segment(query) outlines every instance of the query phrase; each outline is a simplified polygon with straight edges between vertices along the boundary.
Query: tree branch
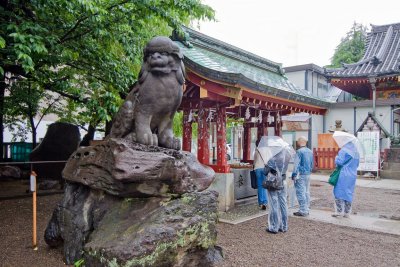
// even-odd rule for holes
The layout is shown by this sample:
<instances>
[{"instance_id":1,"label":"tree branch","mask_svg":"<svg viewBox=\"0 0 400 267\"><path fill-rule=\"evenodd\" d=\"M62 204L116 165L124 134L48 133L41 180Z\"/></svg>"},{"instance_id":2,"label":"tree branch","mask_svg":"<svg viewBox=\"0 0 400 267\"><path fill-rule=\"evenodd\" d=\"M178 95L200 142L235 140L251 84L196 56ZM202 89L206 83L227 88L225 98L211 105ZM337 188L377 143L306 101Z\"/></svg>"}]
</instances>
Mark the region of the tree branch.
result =
<instances>
[{"instance_id":1,"label":"tree branch","mask_svg":"<svg viewBox=\"0 0 400 267\"><path fill-rule=\"evenodd\" d=\"M92 74L88 72L87 75L91 77L95 78L103 82L107 83L111 83L111 82L106 80L102 78ZM82 68L72 63L66 63L68 64L64 64L66 65L79 70L87 71L87 69ZM89 64L82 62L79 63L82 64L90 66Z\"/></svg>"},{"instance_id":2,"label":"tree branch","mask_svg":"<svg viewBox=\"0 0 400 267\"><path fill-rule=\"evenodd\" d=\"M41 115L37 124L36 127L39 125L46 114L55 103L59 101L59 98L58 98L55 100L50 104L48 106L42 113L42 115Z\"/></svg>"},{"instance_id":3,"label":"tree branch","mask_svg":"<svg viewBox=\"0 0 400 267\"><path fill-rule=\"evenodd\" d=\"M97 12L90 16L85 16L79 19L78 20L71 29L68 30L60 39L59 43L62 43L66 41L67 40L67 37L77 29L80 25L83 22L91 17L93 17L99 15L99 12ZM120 5L126 4L126 3L130 2L129 0L125 0L110 6L105 10L109 10L108 11ZM70 38L68 38L68 39L72 39Z\"/></svg>"},{"instance_id":4,"label":"tree branch","mask_svg":"<svg viewBox=\"0 0 400 267\"><path fill-rule=\"evenodd\" d=\"M49 91L54 92L64 97L66 97L80 103L84 103L82 104L88 103L89 99L88 98L80 99L79 97L72 95L71 95L67 93L52 89L50 85L44 85L44 89Z\"/></svg>"}]
</instances>

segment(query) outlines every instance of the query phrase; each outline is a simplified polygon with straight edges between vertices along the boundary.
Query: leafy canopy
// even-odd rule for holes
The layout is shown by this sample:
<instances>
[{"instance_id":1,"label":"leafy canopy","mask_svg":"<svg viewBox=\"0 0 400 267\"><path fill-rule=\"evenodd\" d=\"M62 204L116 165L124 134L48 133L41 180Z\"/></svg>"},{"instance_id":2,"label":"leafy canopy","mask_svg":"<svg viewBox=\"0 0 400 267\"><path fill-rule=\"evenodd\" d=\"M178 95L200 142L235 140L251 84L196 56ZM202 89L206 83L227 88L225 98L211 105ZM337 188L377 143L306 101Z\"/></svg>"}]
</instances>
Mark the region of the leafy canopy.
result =
<instances>
[{"instance_id":1,"label":"leafy canopy","mask_svg":"<svg viewBox=\"0 0 400 267\"><path fill-rule=\"evenodd\" d=\"M54 1L42 0L6 0L0 2L0 82L9 84L13 82L13 90L26 90L26 83L32 83L31 89L38 91L32 99L39 102L41 98L35 97L45 91L51 91L62 97L58 100L64 105L59 105L56 111L63 120L96 125L101 122L109 121L117 110L121 102L121 96L125 95L135 81L142 61L142 48L155 35L170 35L173 29L178 29L183 24L188 25L193 19L214 19L214 12L209 6L202 4L200 0L80 0L58 0ZM4 107L0 106L3 115Z\"/></svg>"}]
</instances>

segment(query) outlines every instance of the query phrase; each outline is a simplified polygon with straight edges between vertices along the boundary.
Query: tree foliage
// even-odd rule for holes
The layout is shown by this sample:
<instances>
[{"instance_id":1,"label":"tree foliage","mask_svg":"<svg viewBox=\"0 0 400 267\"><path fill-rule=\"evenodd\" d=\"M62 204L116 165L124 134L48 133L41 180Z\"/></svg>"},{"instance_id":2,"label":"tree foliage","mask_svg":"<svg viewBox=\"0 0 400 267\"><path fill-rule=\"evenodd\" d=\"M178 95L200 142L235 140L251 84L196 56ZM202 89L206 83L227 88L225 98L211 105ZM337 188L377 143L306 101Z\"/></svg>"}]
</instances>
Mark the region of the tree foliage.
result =
<instances>
[{"instance_id":1,"label":"tree foliage","mask_svg":"<svg viewBox=\"0 0 400 267\"><path fill-rule=\"evenodd\" d=\"M343 62L348 64L358 62L362 57L364 55L366 42L367 32L367 27L361 24L354 22L353 26L343 39L342 37L340 44L336 47L335 52L331 60L331 65L327 67L336 68L341 67Z\"/></svg>"},{"instance_id":2,"label":"tree foliage","mask_svg":"<svg viewBox=\"0 0 400 267\"><path fill-rule=\"evenodd\" d=\"M52 92L60 96L58 108L55 112L64 120L82 124L87 123L94 125L111 120L112 116L117 110L121 102L121 96L125 95L135 81L142 61L142 49L149 39L157 35L170 35L173 29L179 29L180 25L187 24L194 19L213 19L214 11L199 0L61 0L54 1L39 0L0 0L0 86L0 111L5 115L5 99L14 95L5 92L11 89L11 82L22 91L26 90L26 84L32 84L31 89L40 92ZM40 101L36 96L32 99ZM23 113L22 109L18 112Z\"/></svg>"}]
</instances>

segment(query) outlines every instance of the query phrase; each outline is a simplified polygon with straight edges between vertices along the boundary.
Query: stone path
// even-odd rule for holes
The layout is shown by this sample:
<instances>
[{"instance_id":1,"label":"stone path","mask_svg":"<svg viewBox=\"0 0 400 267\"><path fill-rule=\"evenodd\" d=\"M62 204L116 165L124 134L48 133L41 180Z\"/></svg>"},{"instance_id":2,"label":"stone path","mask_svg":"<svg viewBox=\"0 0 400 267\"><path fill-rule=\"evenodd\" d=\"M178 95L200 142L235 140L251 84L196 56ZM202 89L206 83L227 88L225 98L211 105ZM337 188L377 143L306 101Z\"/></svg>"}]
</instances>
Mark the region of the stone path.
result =
<instances>
[{"instance_id":1,"label":"stone path","mask_svg":"<svg viewBox=\"0 0 400 267\"><path fill-rule=\"evenodd\" d=\"M371 216L367 216L364 214L357 215L353 213L350 218L335 218L331 216L333 210L329 209L312 209L308 217L299 217L306 220L310 220L348 227L398 235L400 236L400 220L393 220ZM256 198L252 198L254 199L245 205L238 206L228 213L222 213L220 217L220 222L231 224L238 224L263 216L267 216L267 211L263 211L259 210L256 204ZM400 192L400 180L385 179L381 180L366 179L358 178L356 184L357 187L373 188L378 189L386 189L395 190ZM311 174L311 180L314 181L327 182L329 175ZM289 216L294 217L292 212L296 211L295 206L289 208Z\"/></svg>"}]
</instances>

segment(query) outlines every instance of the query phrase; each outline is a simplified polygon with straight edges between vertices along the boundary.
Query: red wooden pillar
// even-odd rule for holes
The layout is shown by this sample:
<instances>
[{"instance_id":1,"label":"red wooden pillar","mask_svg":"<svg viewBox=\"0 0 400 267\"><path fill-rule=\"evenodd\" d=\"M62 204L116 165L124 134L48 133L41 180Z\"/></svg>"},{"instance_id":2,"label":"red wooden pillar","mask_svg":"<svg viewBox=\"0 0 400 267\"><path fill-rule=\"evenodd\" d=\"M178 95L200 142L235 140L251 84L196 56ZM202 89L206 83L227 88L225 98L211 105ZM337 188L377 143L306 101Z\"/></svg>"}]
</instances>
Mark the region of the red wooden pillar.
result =
<instances>
[{"instance_id":1,"label":"red wooden pillar","mask_svg":"<svg viewBox=\"0 0 400 267\"><path fill-rule=\"evenodd\" d=\"M209 145L209 123L206 121L209 111L208 109L200 109L198 115L198 159L200 163L207 165L209 165L210 156Z\"/></svg>"},{"instance_id":2,"label":"red wooden pillar","mask_svg":"<svg viewBox=\"0 0 400 267\"><path fill-rule=\"evenodd\" d=\"M251 129L250 124L244 124L243 127L244 127L243 136L243 161L247 162L250 161L250 155L251 137Z\"/></svg>"},{"instance_id":3,"label":"red wooden pillar","mask_svg":"<svg viewBox=\"0 0 400 267\"><path fill-rule=\"evenodd\" d=\"M217 166L215 166L214 170L219 173L226 173L230 171L229 165L227 164L226 147L226 110L223 106L223 108L218 108L217 111L217 120L216 124L217 130Z\"/></svg>"},{"instance_id":4,"label":"red wooden pillar","mask_svg":"<svg viewBox=\"0 0 400 267\"><path fill-rule=\"evenodd\" d=\"M265 124L264 120L262 123L258 124L257 135L257 140L260 140L262 136L267 136L268 134L268 127L266 122Z\"/></svg>"},{"instance_id":5,"label":"red wooden pillar","mask_svg":"<svg viewBox=\"0 0 400 267\"><path fill-rule=\"evenodd\" d=\"M191 152L192 134L192 123L188 121L189 117L189 110L184 110L183 113L183 129L182 146L182 150L185 151Z\"/></svg>"}]
</instances>

